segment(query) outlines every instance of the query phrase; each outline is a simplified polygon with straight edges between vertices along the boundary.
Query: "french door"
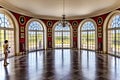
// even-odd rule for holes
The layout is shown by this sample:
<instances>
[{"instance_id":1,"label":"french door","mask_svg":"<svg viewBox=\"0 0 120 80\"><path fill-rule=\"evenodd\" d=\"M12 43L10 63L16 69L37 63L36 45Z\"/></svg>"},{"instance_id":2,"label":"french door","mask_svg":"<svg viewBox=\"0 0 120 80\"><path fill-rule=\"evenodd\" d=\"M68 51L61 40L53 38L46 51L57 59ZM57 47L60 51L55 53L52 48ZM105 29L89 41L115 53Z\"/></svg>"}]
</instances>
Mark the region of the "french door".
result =
<instances>
[{"instance_id":1,"label":"french door","mask_svg":"<svg viewBox=\"0 0 120 80\"><path fill-rule=\"evenodd\" d=\"M42 24L36 21L32 21L29 26L28 29L28 45L29 51L33 51L43 49L44 47L44 38L43 40L44 37L44 33L43 35L44 31L43 26L41 25Z\"/></svg>"},{"instance_id":2,"label":"french door","mask_svg":"<svg viewBox=\"0 0 120 80\"><path fill-rule=\"evenodd\" d=\"M81 37L81 43L80 41L81 45L80 43L81 50L82 49L95 50L95 45L96 41L95 36L96 35L95 31L95 27L93 23L94 22L89 21L87 22L85 22L82 27L81 30L81 34L80 39Z\"/></svg>"},{"instance_id":3,"label":"french door","mask_svg":"<svg viewBox=\"0 0 120 80\"><path fill-rule=\"evenodd\" d=\"M107 34L107 52L113 55L120 56L120 14L118 15L116 15L112 17L111 22L109 27L108 25Z\"/></svg>"},{"instance_id":4,"label":"french door","mask_svg":"<svg viewBox=\"0 0 120 80\"><path fill-rule=\"evenodd\" d=\"M10 53L8 56L14 56L15 53L14 44L15 46L14 41L15 43L14 38L14 29L13 24L11 20L11 18L8 18L10 17L4 14L0 13L0 58L4 58L3 49L4 51L3 47L4 41L7 40L8 40L8 44L10 48L9 47Z\"/></svg>"},{"instance_id":5,"label":"french door","mask_svg":"<svg viewBox=\"0 0 120 80\"><path fill-rule=\"evenodd\" d=\"M86 49L95 50L95 31L84 31L86 32L83 31L81 35L81 48Z\"/></svg>"},{"instance_id":6,"label":"french door","mask_svg":"<svg viewBox=\"0 0 120 80\"><path fill-rule=\"evenodd\" d=\"M56 26L54 34L54 37L55 41L54 39L55 43L55 48L70 48L70 44L71 46L70 41L70 30L69 26L64 27L60 26Z\"/></svg>"}]
</instances>

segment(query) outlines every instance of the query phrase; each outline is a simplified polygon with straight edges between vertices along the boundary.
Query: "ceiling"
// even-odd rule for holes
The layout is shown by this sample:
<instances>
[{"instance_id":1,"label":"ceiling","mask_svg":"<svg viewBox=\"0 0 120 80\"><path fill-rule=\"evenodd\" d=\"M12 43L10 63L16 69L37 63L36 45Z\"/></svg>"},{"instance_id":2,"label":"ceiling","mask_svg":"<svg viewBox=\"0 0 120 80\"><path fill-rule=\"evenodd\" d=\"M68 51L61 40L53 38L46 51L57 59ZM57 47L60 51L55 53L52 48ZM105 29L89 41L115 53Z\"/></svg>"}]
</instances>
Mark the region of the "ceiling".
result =
<instances>
[{"instance_id":1,"label":"ceiling","mask_svg":"<svg viewBox=\"0 0 120 80\"><path fill-rule=\"evenodd\" d=\"M33 17L49 19L60 19L62 17L63 13L63 0L0 0L0 5L1 5L5 8L18 13L31 16ZM120 8L120 0L65 0L65 14L67 19L77 19L89 17L100 15L105 13L109 12L118 8Z\"/></svg>"}]
</instances>

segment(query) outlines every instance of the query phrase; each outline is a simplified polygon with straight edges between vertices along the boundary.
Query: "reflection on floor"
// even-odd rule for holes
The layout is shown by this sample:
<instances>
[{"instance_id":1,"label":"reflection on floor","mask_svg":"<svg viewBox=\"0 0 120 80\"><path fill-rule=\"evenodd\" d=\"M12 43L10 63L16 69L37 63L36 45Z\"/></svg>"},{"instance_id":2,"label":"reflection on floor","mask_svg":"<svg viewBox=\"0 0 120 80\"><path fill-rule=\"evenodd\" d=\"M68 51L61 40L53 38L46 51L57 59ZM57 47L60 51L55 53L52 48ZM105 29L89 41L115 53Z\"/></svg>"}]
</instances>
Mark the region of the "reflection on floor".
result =
<instances>
[{"instance_id":1,"label":"reflection on floor","mask_svg":"<svg viewBox=\"0 0 120 80\"><path fill-rule=\"evenodd\" d=\"M54 50L51 50L34 52L30 53L27 55L22 56L13 58L9 58L8 60L10 64L6 67L3 66L3 61L0 61L0 80L120 80L120 58L118 58L111 56L103 54L99 54L91 51L83 51L85 50L80 51L67 49L58 49Z\"/></svg>"}]
</instances>

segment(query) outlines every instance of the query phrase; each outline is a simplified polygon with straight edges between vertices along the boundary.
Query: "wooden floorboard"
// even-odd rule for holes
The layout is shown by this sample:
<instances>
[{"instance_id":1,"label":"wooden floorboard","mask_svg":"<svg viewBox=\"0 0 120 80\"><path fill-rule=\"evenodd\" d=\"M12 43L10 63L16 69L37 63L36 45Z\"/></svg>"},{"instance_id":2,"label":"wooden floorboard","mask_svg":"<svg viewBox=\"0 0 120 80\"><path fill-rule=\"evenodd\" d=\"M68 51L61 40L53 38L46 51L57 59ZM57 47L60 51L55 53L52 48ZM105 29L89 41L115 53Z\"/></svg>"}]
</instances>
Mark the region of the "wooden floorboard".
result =
<instances>
[{"instance_id":1,"label":"wooden floorboard","mask_svg":"<svg viewBox=\"0 0 120 80\"><path fill-rule=\"evenodd\" d=\"M9 58L8 61L11 64L7 64L9 65L5 67L3 65L3 61L4 60L0 61L0 80L120 80L120 58L119 58L105 54L100 54L93 51L80 50L62 49L56 49L54 50L45 50L34 52L29 53L29 54L16 57Z\"/></svg>"}]
</instances>

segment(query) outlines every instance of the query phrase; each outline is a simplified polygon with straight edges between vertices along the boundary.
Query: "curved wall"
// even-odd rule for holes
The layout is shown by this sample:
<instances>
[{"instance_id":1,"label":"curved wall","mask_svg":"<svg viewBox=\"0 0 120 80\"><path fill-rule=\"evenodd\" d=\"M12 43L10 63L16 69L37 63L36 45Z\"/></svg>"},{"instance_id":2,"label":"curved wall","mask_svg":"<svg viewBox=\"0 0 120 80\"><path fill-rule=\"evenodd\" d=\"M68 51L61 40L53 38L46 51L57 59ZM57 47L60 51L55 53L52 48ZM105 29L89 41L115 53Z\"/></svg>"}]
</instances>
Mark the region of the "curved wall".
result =
<instances>
[{"instance_id":1,"label":"curved wall","mask_svg":"<svg viewBox=\"0 0 120 80\"><path fill-rule=\"evenodd\" d=\"M25 33L26 29L26 24L32 17L27 16L16 13L10 11L15 17L17 19L19 26L19 40L20 48L20 52L24 50L23 49L25 50L25 46L26 46L25 44L26 40L25 42L26 34L25 36L26 32ZM110 13L108 13L103 15L92 17L90 18L92 19L96 22L97 26L97 37L98 35L97 39L98 41L96 42L98 42L97 46L98 44L97 50L103 51L103 25L106 18ZM53 44L52 37L53 37L52 34L52 29L53 25L58 21L56 20L50 20L40 19L46 26L47 31L46 29L47 35L46 33L47 37L46 36L47 41L46 39L47 44L46 49L48 49L52 48L52 42ZM79 44L77 43L79 43L78 40L78 29L79 25L81 22L82 21L86 19L78 19L76 20L69 20L70 24L71 24L73 29L72 28L73 32L72 30L73 38L72 36L73 41L73 45L72 43L74 49L78 49ZM19 21L22 20L23 17L24 21L25 22ZM120 10L119 8L118 10Z\"/></svg>"}]
</instances>

